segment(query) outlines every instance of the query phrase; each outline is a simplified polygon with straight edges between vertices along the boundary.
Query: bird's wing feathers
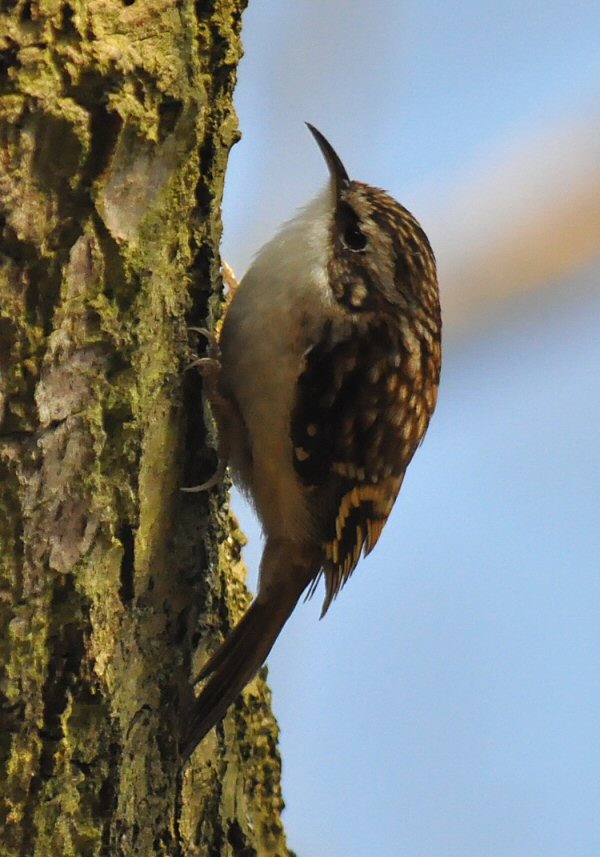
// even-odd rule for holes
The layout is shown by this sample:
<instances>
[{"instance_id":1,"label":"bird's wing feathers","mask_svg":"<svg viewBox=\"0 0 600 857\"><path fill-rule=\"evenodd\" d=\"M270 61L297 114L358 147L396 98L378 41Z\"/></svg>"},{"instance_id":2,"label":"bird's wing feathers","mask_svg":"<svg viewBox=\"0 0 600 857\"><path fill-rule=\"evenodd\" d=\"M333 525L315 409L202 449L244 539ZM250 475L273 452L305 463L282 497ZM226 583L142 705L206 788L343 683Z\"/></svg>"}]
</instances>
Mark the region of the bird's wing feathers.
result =
<instances>
[{"instance_id":1,"label":"bird's wing feathers","mask_svg":"<svg viewBox=\"0 0 600 857\"><path fill-rule=\"evenodd\" d=\"M356 332L337 341L329 331L305 354L304 367L298 380L296 401L291 422L294 465L298 477L319 499L322 539L327 591L323 612L352 573L363 551L367 554L377 542L400 488L406 468L418 443L410 401L413 392L405 364L409 358L400 338L386 325L381 324L367 336ZM398 397L405 400L403 407L398 407ZM402 418L390 419L390 414L401 414Z\"/></svg>"}]
</instances>

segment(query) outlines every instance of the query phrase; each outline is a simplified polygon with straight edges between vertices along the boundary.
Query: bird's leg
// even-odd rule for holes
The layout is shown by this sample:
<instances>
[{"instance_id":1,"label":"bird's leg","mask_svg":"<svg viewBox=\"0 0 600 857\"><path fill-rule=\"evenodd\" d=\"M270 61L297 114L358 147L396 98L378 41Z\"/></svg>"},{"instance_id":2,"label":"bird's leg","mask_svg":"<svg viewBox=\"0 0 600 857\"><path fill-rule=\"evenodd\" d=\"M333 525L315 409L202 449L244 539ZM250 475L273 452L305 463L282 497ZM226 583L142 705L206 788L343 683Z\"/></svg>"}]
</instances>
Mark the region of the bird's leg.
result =
<instances>
[{"instance_id":1,"label":"bird's leg","mask_svg":"<svg viewBox=\"0 0 600 857\"><path fill-rule=\"evenodd\" d=\"M218 396L218 386L221 367L221 354L217 338L214 332L206 328L191 326L187 330L192 332L197 333L207 340L206 356L196 358L185 368L188 370L196 367L203 378L204 390L210 401L214 396Z\"/></svg>"},{"instance_id":2,"label":"bird's leg","mask_svg":"<svg viewBox=\"0 0 600 857\"><path fill-rule=\"evenodd\" d=\"M223 480L228 460L228 450L225 446L224 435L220 428L223 419L227 418L228 411L232 409L232 404L219 391L219 381L221 370L221 356L218 341L214 333L206 328L196 327L189 327L188 330L199 334L206 339L208 344L206 356L199 357L190 363L187 369L197 368L203 379L203 391L208 400L217 425L218 435L218 444L217 448L218 462L217 467L213 475L205 482L195 486L180 488L184 493L196 493L208 491Z\"/></svg>"},{"instance_id":3,"label":"bird's leg","mask_svg":"<svg viewBox=\"0 0 600 857\"><path fill-rule=\"evenodd\" d=\"M217 448L218 460L217 469L210 479L200 485L181 489L189 493L206 491L222 481L230 455L230 439L233 433L237 438L245 438L246 432L237 403L223 393L220 386L221 366L221 353L217 337L214 332L202 327L189 327L188 330L198 334L207 340L206 356L196 358L187 368L196 368L203 378L203 391L210 405L218 430L218 444ZM226 261L222 261L222 279L226 287L225 304L227 308L238 288L239 284L233 269ZM246 458L250 457L248 452Z\"/></svg>"}]
</instances>

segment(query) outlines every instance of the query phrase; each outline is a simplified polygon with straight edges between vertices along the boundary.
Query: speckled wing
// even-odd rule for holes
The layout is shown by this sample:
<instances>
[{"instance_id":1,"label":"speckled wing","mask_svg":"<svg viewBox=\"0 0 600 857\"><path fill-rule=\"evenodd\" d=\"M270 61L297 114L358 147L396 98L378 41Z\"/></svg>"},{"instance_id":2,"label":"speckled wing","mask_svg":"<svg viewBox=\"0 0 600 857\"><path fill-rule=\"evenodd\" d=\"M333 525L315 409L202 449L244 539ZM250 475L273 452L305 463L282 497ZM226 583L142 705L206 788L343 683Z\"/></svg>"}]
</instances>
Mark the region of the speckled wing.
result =
<instances>
[{"instance_id":1,"label":"speckled wing","mask_svg":"<svg viewBox=\"0 0 600 857\"><path fill-rule=\"evenodd\" d=\"M429 415L423 419L425 404L414 369L415 353L407 348L401 335L386 324L379 324L365 335L357 330L341 341L336 341L328 329L319 343L307 351L303 371L298 380L296 404L292 415L291 430L295 471L305 486L315 494L315 506L323 526L324 570L326 577L326 595L323 612L352 573L363 551L368 554L376 544L399 491L405 471L426 428Z\"/></svg>"}]
</instances>

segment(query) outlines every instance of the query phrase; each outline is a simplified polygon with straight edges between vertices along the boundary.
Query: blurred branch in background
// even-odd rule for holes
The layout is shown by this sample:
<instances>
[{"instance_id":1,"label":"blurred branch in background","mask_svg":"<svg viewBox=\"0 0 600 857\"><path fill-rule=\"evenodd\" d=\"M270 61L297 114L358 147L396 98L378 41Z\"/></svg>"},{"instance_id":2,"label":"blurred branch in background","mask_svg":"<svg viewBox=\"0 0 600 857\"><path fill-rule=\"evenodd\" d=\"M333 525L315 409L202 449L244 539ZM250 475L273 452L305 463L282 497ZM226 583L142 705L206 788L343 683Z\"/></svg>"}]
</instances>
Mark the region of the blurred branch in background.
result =
<instances>
[{"instance_id":1,"label":"blurred branch in background","mask_svg":"<svg viewBox=\"0 0 600 857\"><path fill-rule=\"evenodd\" d=\"M490 317L497 307L526 290L538 289L568 278L600 256L600 114L581 121L550 127L504 145L455 185L449 203L428 219L427 224L438 259L443 290L446 329L458 335Z\"/></svg>"}]
</instances>

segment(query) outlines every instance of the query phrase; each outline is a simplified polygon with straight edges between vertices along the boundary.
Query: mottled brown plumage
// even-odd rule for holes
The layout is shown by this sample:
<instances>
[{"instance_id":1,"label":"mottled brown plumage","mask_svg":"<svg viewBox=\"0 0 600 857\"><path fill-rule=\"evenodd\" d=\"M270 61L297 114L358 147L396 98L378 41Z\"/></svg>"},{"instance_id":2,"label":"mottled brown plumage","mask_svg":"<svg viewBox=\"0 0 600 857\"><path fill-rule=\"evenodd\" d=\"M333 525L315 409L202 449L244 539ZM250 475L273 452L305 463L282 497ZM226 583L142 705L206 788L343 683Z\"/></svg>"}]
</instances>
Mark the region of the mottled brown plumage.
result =
<instances>
[{"instance_id":1,"label":"mottled brown plumage","mask_svg":"<svg viewBox=\"0 0 600 857\"><path fill-rule=\"evenodd\" d=\"M304 589L312 594L321 575L326 579L324 614L362 556L374 548L393 506L409 464L424 435L435 407L441 362L441 323L435 261L429 242L414 216L383 191L349 179L336 153L318 131L310 127L330 167L332 186L263 248L233 298L223 326L218 393L211 399L233 476L255 506L266 536L258 594L245 617L205 667L202 677L208 678L186 731L183 755L189 754L260 666Z\"/></svg>"}]
</instances>

